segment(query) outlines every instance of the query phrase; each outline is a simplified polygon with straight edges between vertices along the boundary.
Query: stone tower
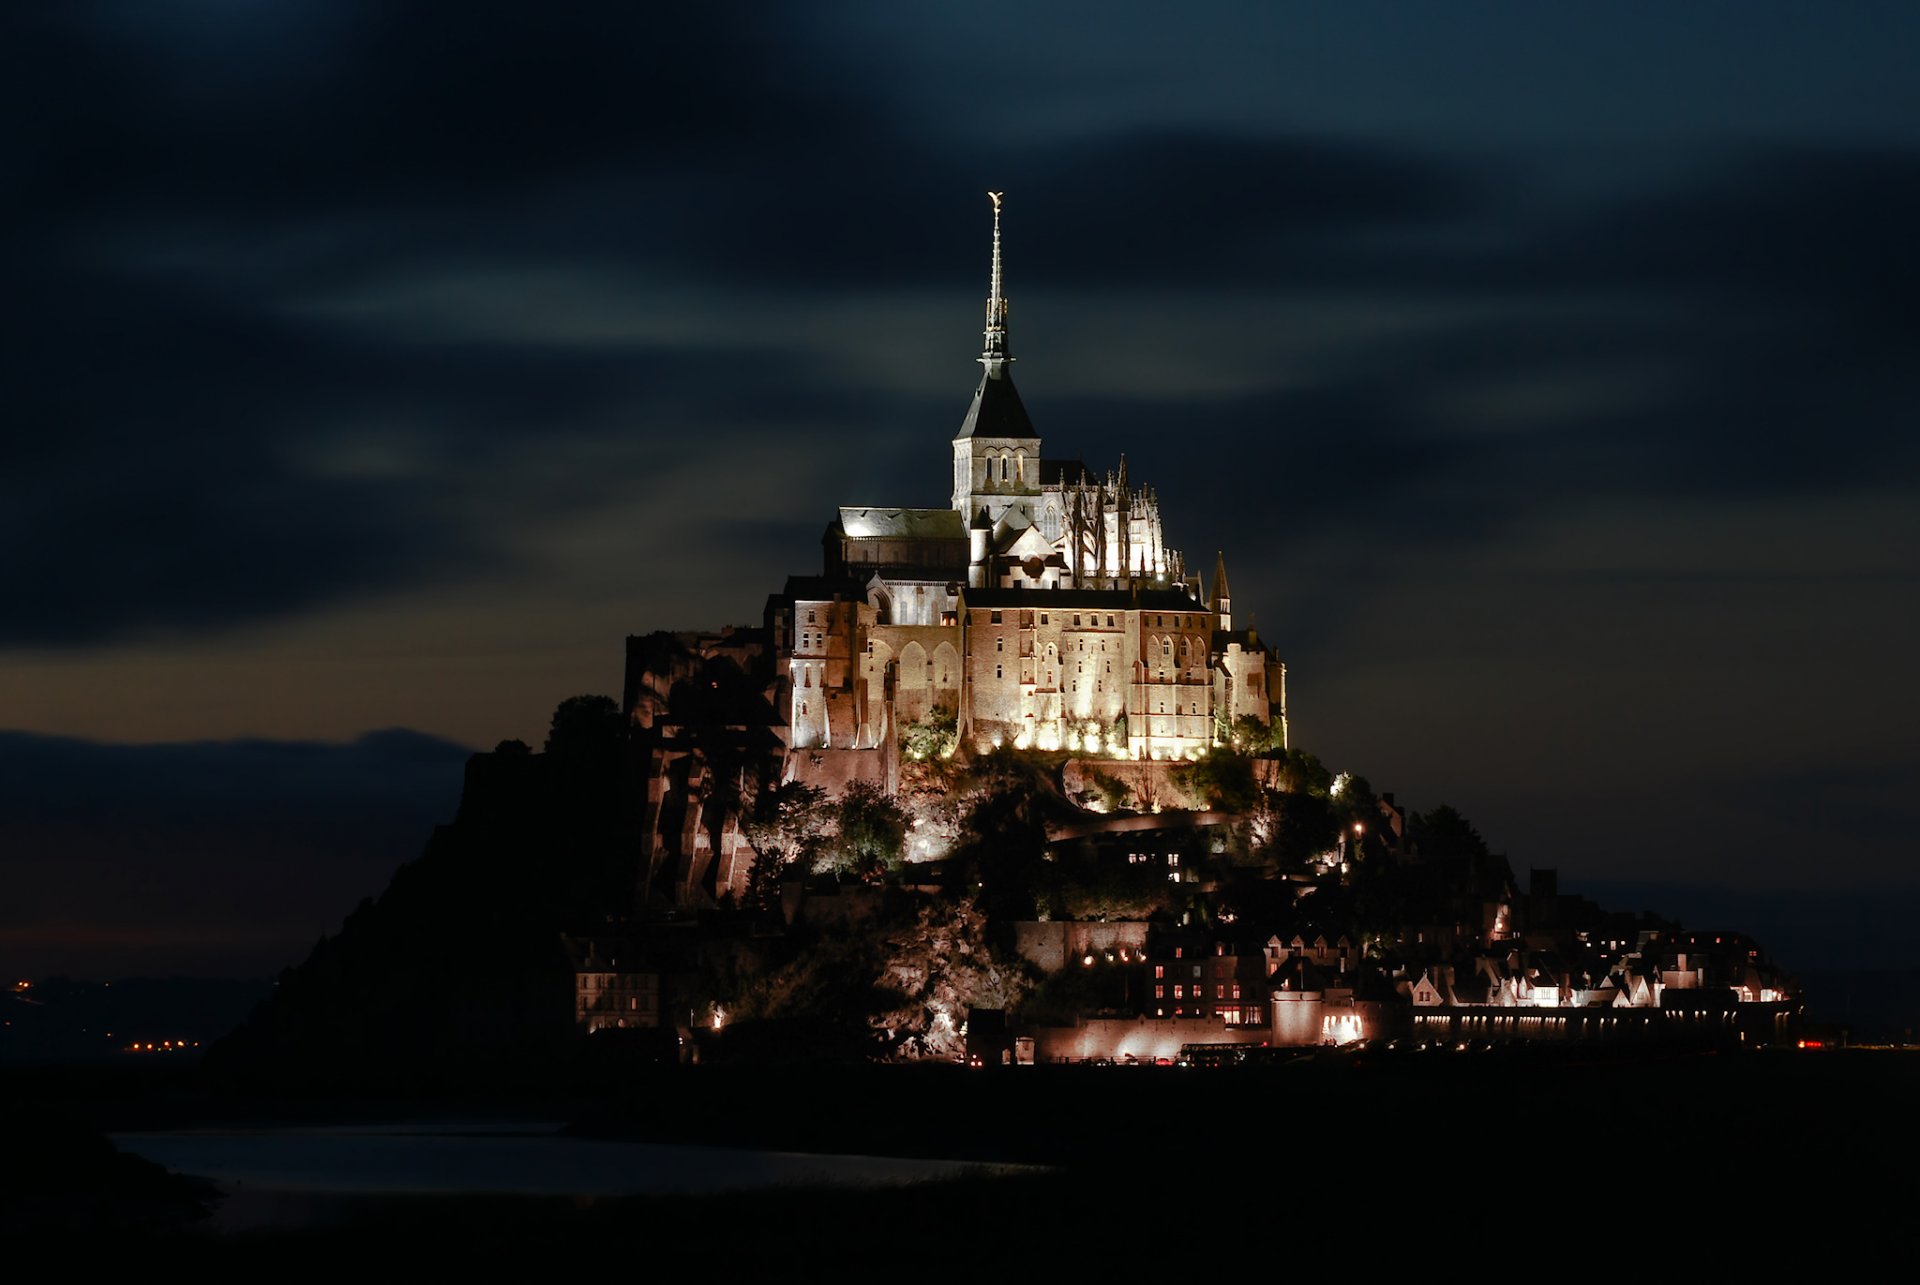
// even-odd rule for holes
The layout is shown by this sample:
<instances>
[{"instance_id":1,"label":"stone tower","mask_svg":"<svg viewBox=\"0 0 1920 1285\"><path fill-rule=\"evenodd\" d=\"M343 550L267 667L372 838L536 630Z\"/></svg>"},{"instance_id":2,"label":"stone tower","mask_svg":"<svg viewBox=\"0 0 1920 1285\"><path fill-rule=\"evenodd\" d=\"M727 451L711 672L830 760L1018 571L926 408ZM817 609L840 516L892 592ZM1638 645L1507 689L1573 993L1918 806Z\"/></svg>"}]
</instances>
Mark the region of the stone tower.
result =
<instances>
[{"instance_id":1,"label":"stone tower","mask_svg":"<svg viewBox=\"0 0 1920 1285\"><path fill-rule=\"evenodd\" d=\"M1041 491L1040 442L1012 380L1007 321L1008 303L1003 291L1000 220L1002 193L989 193L993 203L992 261L981 364L984 372L961 427L954 440L954 483L952 506L971 522L982 510L996 527L1011 513L1018 513L1015 525L1031 526Z\"/></svg>"}]
</instances>

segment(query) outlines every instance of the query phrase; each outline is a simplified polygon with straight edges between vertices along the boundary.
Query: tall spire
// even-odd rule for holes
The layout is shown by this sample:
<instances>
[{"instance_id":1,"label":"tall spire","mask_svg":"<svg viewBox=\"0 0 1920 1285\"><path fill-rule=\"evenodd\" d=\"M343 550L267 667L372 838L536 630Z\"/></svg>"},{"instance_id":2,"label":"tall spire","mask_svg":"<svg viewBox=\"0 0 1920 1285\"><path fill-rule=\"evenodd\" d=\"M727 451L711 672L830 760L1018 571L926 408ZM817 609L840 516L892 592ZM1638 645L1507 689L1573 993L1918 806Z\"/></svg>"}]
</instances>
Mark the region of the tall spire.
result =
<instances>
[{"instance_id":1,"label":"tall spire","mask_svg":"<svg viewBox=\"0 0 1920 1285\"><path fill-rule=\"evenodd\" d=\"M991 370L1012 360L1008 348L1007 324L1007 301L1003 293L1002 280L1000 217L1003 192L988 192L993 208L992 264L983 351L979 360Z\"/></svg>"}]
</instances>

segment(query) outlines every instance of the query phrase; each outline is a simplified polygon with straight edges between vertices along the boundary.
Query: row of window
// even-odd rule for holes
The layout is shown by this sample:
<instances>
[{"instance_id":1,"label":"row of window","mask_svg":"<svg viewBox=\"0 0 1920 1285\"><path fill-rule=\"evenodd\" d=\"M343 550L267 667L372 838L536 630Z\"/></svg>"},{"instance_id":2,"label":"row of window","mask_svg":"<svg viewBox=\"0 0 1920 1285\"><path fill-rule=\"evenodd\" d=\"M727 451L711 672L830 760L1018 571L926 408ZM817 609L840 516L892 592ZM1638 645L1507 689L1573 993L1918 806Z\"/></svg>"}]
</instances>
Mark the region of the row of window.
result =
<instances>
[{"instance_id":1,"label":"row of window","mask_svg":"<svg viewBox=\"0 0 1920 1285\"><path fill-rule=\"evenodd\" d=\"M1098 628L1102 626L1102 613L1072 613L1071 628ZM1175 614L1173 628L1181 629L1206 627L1205 617ZM1005 624L1003 610L989 610L989 624ZM1161 628L1167 627L1167 616L1157 613L1152 619L1150 627ZM1116 614L1104 613L1104 627L1116 628ZM1021 628L1033 627L1033 613L1023 613ZM1037 612L1039 624L1043 626L1050 624L1050 612ZM1144 615L1140 623L1144 627L1150 626Z\"/></svg>"},{"instance_id":2,"label":"row of window","mask_svg":"<svg viewBox=\"0 0 1920 1285\"><path fill-rule=\"evenodd\" d=\"M1216 984L1214 998L1238 1000L1242 998L1240 985L1236 983L1230 986L1231 996L1227 993L1229 988L1222 984ZM1172 988L1173 998L1177 1000L1187 998L1189 988L1181 984L1174 984ZM1205 999L1205 986L1196 983L1191 989L1191 999ZM1155 985L1155 999L1165 999L1167 987L1165 985Z\"/></svg>"}]
</instances>

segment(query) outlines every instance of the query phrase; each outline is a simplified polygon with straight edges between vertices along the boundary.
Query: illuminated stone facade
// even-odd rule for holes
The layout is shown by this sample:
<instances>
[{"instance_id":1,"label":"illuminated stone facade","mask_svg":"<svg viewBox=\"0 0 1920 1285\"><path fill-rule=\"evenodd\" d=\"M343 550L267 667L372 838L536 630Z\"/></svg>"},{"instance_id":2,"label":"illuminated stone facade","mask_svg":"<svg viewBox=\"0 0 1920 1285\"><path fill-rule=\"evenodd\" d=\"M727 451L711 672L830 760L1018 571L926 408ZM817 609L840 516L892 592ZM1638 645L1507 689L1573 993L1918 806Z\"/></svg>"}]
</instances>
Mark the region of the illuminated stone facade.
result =
<instances>
[{"instance_id":1,"label":"illuminated stone facade","mask_svg":"<svg viewBox=\"0 0 1920 1285\"><path fill-rule=\"evenodd\" d=\"M998 197L980 383L952 443L952 490L948 509L842 506L825 532L823 575L794 578L768 602L766 625L775 660L778 706L787 714L791 775L827 783L858 776L892 783L902 730L927 720L951 718L958 736L979 750L1004 745L1149 760L1199 757L1239 720L1285 725L1284 668L1251 630L1234 631L1223 557L1208 587L1166 543L1159 504L1151 490L1131 483L1124 464L1099 477L1078 460L1047 459L1012 378L1002 279Z\"/></svg>"}]
</instances>

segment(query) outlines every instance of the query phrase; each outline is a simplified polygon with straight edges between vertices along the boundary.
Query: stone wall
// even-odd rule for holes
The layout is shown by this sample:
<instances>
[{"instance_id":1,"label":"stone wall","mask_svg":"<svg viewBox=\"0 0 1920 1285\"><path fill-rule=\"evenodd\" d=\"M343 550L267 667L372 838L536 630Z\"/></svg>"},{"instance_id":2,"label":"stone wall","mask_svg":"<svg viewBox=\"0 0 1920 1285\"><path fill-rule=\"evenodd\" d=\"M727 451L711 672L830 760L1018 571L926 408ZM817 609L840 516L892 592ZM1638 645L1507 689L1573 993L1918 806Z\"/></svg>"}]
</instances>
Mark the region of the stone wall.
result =
<instances>
[{"instance_id":1,"label":"stone wall","mask_svg":"<svg viewBox=\"0 0 1920 1285\"><path fill-rule=\"evenodd\" d=\"M1023 921L1015 924L1016 952L1046 973L1057 973L1089 953L1104 954L1106 950L1144 952L1149 925L1142 922L1060 921Z\"/></svg>"}]
</instances>

